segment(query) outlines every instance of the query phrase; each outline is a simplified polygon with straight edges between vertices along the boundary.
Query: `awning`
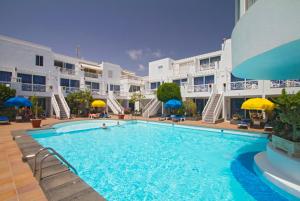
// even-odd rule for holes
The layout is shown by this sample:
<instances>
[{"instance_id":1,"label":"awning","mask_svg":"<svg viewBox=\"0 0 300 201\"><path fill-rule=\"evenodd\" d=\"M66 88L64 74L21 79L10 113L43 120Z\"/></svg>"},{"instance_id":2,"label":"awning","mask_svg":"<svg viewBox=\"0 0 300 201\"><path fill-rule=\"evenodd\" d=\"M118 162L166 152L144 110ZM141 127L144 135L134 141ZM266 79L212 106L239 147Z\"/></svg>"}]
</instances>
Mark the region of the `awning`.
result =
<instances>
[{"instance_id":1,"label":"awning","mask_svg":"<svg viewBox=\"0 0 300 201\"><path fill-rule=\"evenodd\" d=\"M82 69L90 69L98 71L102 71L103 70L102 66L98 65L89 64L85 63L80 63Z\"/></svg>"}]
</instances>

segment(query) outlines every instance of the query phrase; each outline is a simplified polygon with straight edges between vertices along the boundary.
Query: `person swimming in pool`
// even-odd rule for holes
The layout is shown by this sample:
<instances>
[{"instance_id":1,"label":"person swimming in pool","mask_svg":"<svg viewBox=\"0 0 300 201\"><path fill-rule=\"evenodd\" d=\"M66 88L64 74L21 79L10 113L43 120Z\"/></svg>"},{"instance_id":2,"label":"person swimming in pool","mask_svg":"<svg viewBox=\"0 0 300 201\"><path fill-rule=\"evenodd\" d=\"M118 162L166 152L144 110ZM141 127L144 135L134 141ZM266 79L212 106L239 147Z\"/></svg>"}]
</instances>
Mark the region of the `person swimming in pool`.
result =
<instances>
[{"instance_id":1,"label":"person swimming in pool","mask_svg":"<svg viewBox=\"0 0 300 201\"><path fill-rule=\"evenodd\" d=\"M103 129L107 129L107 127L105 123L103 123L101 127Z\"/></svg>"},{"instance_id":2,"label":"person swimming in pool","mask_svg":"<svg viewBox=\"0 0 300 201\"><path fill-rule=\"evenodd\" d=\"M118 120L117 122L117 126L120 126L120 124Z\"/></svg>"}]
</instances>

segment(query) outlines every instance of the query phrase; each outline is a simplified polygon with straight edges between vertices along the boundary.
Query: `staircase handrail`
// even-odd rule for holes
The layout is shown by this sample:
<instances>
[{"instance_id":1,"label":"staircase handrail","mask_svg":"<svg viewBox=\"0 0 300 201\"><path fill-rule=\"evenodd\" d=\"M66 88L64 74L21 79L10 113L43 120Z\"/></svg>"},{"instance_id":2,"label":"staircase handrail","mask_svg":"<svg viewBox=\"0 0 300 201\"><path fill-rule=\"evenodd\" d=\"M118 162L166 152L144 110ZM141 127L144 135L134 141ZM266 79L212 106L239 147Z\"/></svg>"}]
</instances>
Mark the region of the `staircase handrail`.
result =
<instances>
[{"instance_id":1,"label":"staircase handrail","mask_svg":"<svg viewBox=\"0 0 300 201\"><path fill-rule=\"evenodd\" d=\"M118 101L117 101L112 93L109 93L108 99L109 97L110 101L117 111L119 113L123 114L124 113L124 109L123 108Z\"/></svg>"},{"instance_id":2,"label":"staircase handrail","mask_svg":"<svg viewBox=\"0 0 300 201\"><path fill-rule=\"evenodd\" d=\"M56 100L54 93L52 93L51 98L51 102L55 112L57 118L60 118L60 109Z\"/></svg>"},{"instance_id":3,"label":"staircase handrail","mask_svg":"<svg viewBox=\"0 0 300 201\"><path fill-rule=\"evenodd\" d=\"M223 102L223 92L222 92L219 97L219 99L214 110L213 115L213 122L214 124L217 119L220 113L220 109L221 105Z\"/></svg>"},{"instance_id":4,"label":"staircase handrail","mask_svg":"<svg viewBox=\"0 0 300 201\"><path fill-rule=\"evenodd\" d=\"M215 90L213 86L212 91L208 100L202 112L202 119L204 119L204 117L205 117L209 107L214 98L215 92Z\"/></svg>"},{"instance_id":5,"label":"staircase handrail","mask_svg":"<svg viewBox=\"0 0 300 201\"><path fill-rule=\"evenodd\" d=\"M58 88L58 94L63 106L68 119L70 118L70 109L66 101L62 92L62 88L60 85Z\"/></svg>"},{"instance_id":6,"label":"staircase handrail","mask_svg":"<svg viewBox=\"0 0 300 201\"><path fill-rule=\"evenodd\" d=\"M144 118L147 112L148 116L147 114L148 118L149 116L149 110L153 103L156 99L157 98L154 98L150 100L146 105L143 110L143 113L142 115Z\"/></svg>"},{"instance_id":7,"label":"staircase handrail","mask_svg":"<svg viewBox=\"0 0 300 201\"><path fill-rule=\"evenodd\" d=\"M115 108L114 104L112 103L114 102L112 102L110 97L107 98L107 103L109 107L110 107L114 114L118 114L120 112L116 109L118 108Z\"/></svg>"},{"instance_id":8,"label":"staircase handrail","mask_svg":"<svg viewBox=\"0 0 300 201\"><path fill-rule=\"evenodd\" d=\"M156 98L155 102L154 102L152 107L150 108L149 109L150 114L152 114L153 111L157 109L157 108L160 104L160 100L159 102ZM148 112L148 114L148 119L150 116Z\"/></svg>"}]
</instances>

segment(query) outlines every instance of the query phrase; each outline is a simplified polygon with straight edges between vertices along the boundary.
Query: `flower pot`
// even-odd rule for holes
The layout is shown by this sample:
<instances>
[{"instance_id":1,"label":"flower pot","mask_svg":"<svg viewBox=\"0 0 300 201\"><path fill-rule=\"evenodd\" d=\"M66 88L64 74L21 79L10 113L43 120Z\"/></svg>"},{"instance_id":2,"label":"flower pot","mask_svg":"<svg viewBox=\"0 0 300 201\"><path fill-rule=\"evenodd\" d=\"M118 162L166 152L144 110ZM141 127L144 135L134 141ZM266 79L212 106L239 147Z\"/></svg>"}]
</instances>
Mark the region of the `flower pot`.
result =
<instances>
[{"instance_id":1,"label":"flower pot","mask_svg":"<svg viewBox=\"0 0 300 201\"><path fill-rule=\"evenodd\" d=\"M280 149L286 152L290 156L296 157L300 157L300 142L294 142L283 138L275 135L272 135L272 144L275 148Z\"/></svg>"},{"instance_id":2,"label":"flower pot","mask_svg":"<svg viewBox=\"0 0 300 201\"><path fill-rule=\"evenodd\" d=\"M39 119L31 119L32 127L35 128L40 128L41 122L43 120Z\"/></svg>"}]
</instances>

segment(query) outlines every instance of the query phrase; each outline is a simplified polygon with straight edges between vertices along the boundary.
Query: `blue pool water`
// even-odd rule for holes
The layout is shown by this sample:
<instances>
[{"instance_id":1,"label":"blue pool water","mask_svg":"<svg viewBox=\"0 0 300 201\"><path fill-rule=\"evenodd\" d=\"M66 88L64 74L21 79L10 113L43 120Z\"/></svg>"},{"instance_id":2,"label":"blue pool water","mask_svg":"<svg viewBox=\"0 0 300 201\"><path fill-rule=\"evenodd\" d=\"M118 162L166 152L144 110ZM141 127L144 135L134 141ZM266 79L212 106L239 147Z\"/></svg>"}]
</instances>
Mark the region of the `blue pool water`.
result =
<instances>
[{"instance_id":1,"label":"blue pool water","mask_svg":"<svg viewBox=\"0 0 300 201\"><path fill-rule=\"evenodd\" d=\"M144 122L121 122L121 126L116 126L116 121L105 121L109 129L99 129L103 121L96 120L90 121L75 122L54 125L54 129L43 131L31 131L33 137L44 146L51 146L60 153L77 169L79 176L109 201L169 200L179 200L236 201L240 200L245 201L257 200L262 201L275 201L288 200L280 194L274 191L257 176L253 169L253 158L256 153L265 149L267 139L263 138L237 135L211 130L205 130L161 124L155 124Z\"/></svg>"}]
</instances>

